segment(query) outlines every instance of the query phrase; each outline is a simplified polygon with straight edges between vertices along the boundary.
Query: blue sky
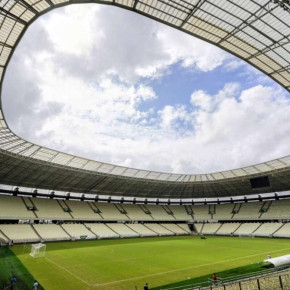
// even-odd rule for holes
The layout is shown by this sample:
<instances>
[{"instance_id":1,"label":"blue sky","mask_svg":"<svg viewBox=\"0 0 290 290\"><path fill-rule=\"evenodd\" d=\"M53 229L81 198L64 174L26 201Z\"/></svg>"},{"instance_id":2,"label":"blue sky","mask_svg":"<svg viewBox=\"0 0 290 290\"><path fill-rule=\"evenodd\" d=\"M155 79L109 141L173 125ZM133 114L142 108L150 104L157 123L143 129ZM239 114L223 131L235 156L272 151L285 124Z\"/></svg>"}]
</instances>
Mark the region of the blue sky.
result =
<instances>
[{"instance_id":1,"label":"blue sky","mask_svg":"<svg viewBox=\"0 0 290 290\"><path fill-rule=\"evenodd\" d=\"M288 155L290 139L290 105L289 94L270 79L240 60L205 42L125 10L98 5L72 5L49 13L38 20L30 27L17 49L10 64L4 81L3 102L5 116L11 129L17 134L28 140L47 147L100 161L143 169L183 173L199 173L220 171L250 165Z\"/></svg>"}]
</instances>

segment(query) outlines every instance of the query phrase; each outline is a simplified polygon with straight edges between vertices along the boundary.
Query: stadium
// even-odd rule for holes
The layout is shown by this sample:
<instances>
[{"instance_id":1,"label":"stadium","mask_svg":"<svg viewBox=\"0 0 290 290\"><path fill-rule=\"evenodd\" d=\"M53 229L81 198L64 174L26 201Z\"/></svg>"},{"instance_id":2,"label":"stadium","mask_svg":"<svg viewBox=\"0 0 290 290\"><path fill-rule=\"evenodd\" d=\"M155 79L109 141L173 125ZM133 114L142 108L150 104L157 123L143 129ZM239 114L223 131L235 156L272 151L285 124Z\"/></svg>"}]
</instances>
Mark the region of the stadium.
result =
<instances>
[{"instance_id":1,"label":"stadium","mask_svg":"<svg viewBox=\"0 0 290 290\"><path fill-rule=\"evenodd\" d=\"M35 279L39 284L38 289L142 289L147 282L151 289L290 289L290 216L290 155L250 166L205 174L177 174L137 169L86 159L37 145L23 139L12 132L6 121L1 106L0 116L0 289L31 289ZM0 5L0 68L1 92L5 72L15 50L29 26L44 14L56 8L71 4L91 3L111 5L128 10L166 25L219 47L256 68L289 92L290 88L290 2L283 0L266 1L154 0L71 1L63 0L1 0ZM213 277L213 273L217 273L217 281ZM13 275L17 281L12 283Z\"/></svg>"}]
</instances>

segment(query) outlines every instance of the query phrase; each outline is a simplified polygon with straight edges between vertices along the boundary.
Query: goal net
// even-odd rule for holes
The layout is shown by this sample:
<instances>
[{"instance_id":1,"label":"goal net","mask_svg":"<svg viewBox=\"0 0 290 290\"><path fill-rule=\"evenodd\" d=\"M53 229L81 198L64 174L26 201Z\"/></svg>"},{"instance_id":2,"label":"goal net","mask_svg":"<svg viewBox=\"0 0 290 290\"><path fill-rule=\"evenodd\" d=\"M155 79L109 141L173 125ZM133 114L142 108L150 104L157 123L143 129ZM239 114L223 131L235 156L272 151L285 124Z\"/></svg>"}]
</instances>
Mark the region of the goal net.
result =
<instances>
[{"instance_id":1,"label":"goal net","mask_svg":"<svg viewBox=\"0 0 290 290\"><path fill-rule=\"evenodd\" d=\"M46 245L42 243L37 243L39 244L33 244L31 245L31 249L30 256L33 256L31 257L36 258L45 257L46 247Z\"/></svg>"}]
</instances>

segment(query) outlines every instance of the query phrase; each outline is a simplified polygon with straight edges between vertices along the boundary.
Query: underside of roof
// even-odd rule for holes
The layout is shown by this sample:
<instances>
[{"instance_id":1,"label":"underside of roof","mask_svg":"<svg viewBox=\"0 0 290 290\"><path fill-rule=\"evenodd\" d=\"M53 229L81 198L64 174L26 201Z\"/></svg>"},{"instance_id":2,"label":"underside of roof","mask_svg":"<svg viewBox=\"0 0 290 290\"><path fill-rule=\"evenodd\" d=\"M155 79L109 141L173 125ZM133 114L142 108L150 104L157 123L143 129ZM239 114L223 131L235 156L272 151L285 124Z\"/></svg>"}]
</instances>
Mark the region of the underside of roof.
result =
<instances>
[{"instance_id":1,"label":"underside of roof","mask_svg":"<svg viewBox=\"0 0 290 290\"><path fill-rule=\"evenodd\" d=\"M49 0L1 0L0 5L0 75L1 87L6 68L15 48L29 25L41 15L57 7L74 3L98 3L112 5L127 9L158 21L211 43L225 50L247 62L269 76L290 92L290 7L288 1L259 1L239 0L235 1L225 0L216 1L212 0L141 0L83 1ZM15 135L9 128L0 107L0 183L78 192L97 193L120 196L164 197L168 198L232 196L262 192L290 190L290 155L279 159L239 169L207 174L174 174L141 170L113 165L85 159L53 150L30 143ZM251 188L250 179L254 177L269 175L270 187L259 190Z\"/></svg>"}]
</instances>

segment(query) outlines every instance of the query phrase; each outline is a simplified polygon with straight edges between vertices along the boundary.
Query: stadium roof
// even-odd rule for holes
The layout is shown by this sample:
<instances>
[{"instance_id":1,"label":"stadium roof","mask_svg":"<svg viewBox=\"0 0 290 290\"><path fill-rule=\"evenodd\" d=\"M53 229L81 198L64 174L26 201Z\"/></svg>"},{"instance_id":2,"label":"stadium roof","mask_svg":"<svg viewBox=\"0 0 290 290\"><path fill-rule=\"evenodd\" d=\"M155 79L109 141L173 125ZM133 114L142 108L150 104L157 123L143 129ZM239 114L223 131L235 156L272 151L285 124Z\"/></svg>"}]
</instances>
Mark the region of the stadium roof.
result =
<instances>
[{"instance_id":1,"label":"stadium roof","mask_svg":"<svg viewBox=\"0 0 290 290\"><path fill-rule=\"evenodd\" d=\"M272 1L228 0L187 0L115 0L109 1L23 0L1 0L0 5L0 75L1 87L6 68L17 45L29 25L41 15L57 7L74 3L86 3L90 2L113 5L130 10L158 21L211 43L225 50L247 62L269 76L287 90L290 91L290 8L289 1L281 0ZM259 164L238 169L208 174L173 174L128 168L85 159L53 150L30 143L15 135L9 128L0 107L0 183L48 189L111 195L118 196L132 196L173 198L230 196L264 192L290 190L290 155L282 158ZM252 189L250 178L268 175L271 182L269 188Z\"/></svg>"}]
</instances>

